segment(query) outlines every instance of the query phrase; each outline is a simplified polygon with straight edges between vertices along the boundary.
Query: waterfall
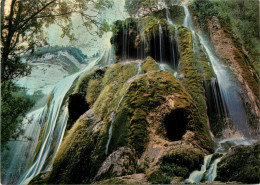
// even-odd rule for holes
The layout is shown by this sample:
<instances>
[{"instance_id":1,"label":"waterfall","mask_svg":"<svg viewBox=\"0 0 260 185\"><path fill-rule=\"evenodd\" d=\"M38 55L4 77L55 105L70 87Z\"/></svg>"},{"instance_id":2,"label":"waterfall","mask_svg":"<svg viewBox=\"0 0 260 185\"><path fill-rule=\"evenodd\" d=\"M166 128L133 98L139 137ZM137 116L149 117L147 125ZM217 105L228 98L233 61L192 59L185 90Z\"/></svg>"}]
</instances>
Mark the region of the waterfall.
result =
<instances>
[{"instance_id":1,"label":"waterfall","mask_svg":"<svg viewBox=\"0 0 260 185\"><path fill-rule=\"evenodd\" d=\"M183 6L185 15L183 23L183 26L192 29L190 30L195 30L193 29L192 18L188 8L186 7L188 6Z\"/></svg>"},{"instance_id":2,"label":"waterfall","mask_svg":"<svg viewBox=\"0 0 260 185\"><path fill-rule=\"evenodd\" d=\"M99 65L103 65L101 66L107 65L114 64L116 60L115 58L115 54L114 47L109 41L106 51L105 49L105 52L102 59L100 60Z\"/></svg>"},{"instance_id":3,"label":"waterfall","mask_svg":"<svg viewBox=\"0 0 260 185\"><path fill-rule=\"evenodd\" d=\"M128 36L127 38L128 32L128 27L127 25L123 25L123 48L122 53L123 51L122 55L122 59L125 61L127 58L128 60L128 50L127 50L129 42L128 44Z\"/></svg>"},{"instance_id":4,"label":"waterfall","mask_svg":"<svg viewBox=\"0 0 260 185\"><path fill-rule=\"evenodd\" d=\"M212 155L208 155L204 157L204 161L200 171L196 170L191 173L188 179L185 180L185 183L198 183L202 180L204 173L205 171L206 173L207 167L208 167L212 157Z\"/></svg>"},{"instance_id":5,"label":"waterfall","mask_svg":"<svg viewBox=\"0 0 260 185\"><path fill-rule=\"evenodd\" d=\"M82 74L90 70L94 67L98 60L94 60L83 70L79 72L65 78L58 83L55 87L52 93L52 98L45 115L44 114L45 118L46 124L43 137L42 142L40 147L36 158L32 165L31 165L20 179L18 184L28 184L33 177L40 173L44 166L46 162L48 156L52 148L51 146L56 139L54 148L55 152L57 152L63 137L67 121L68 115L67 107L61 106L63 105L63 101L67 93L70 89L77 78ZM47 109L47 104L45 108ZM54 152L53 159L55 155ZM47 167L50 168L50 166Z\"/></svg>"},{"instance_id":6,"label":"waterfall","mask_svg":"<svg viewBox=\"0 0 260 185\"><path fill-rule=\"evenodd\" d=\"M254 142L251 140L246 140L242 137L250 137L249 130L247 123L247 116L241 100L239 96L239 92L240 88L230 74L227 67L223 65L217 57L212 51L209 45L203 36L195 32L194 30L190 13L187 7L183 6L185 14L183 25L191 30L192 34L193 42L193 49L194 53L198 53L197 49L198 45L196 36L198 34L199 40L205 51L207 56L212 64L213 70L217 77L212 79L210 86L204 85L206 93L210 93L214 100L213 101L218 113L223 117L230 116L234 127L234 131L243 138L229 138L221 141L217 143L218 147L215 151L215 153L222 152L227 152L231 146L244 145L250 145ZM217 165L221 160L222 156L214 160L207 171L207 161L211 162L211 157L205 156L203 165L200 171L195 171L190 174L189 178L185 180L185 182L192 183L199 183L206 172L206 180L212 182L216 178L217 174Z\"/></svg>"},{"instance_id":7,"label":"waterfall","mask_svg":"<svg viewBox=\"0 0 260 185\"><path fill-rule=\"evenodd\" d=\"M185 183L200 183L203 177L204 176L205 176L205 180L208 181L213 182L217 175L217 166L218 164L221 160L223 156L217 158L212 161L213 154L212 154L204 157L204 161L200 171L196 170L191 173L188 179L185 180ZM256 142L255 140L249 140L241 138L229 138L216 142L217 146L217 147L214 153L216 154L217 153L224 155L232 146L239 146L237 145L249 146ZM212 164L209 166L210 162Z\"/></svg>"},{"instance_id":8,"label":"waterfall","mask_svg":"<svg viewBox=\"0 0 260 185\"><path fill-rule=\"evenodd\" d=\"M221 157L219 158L218 158L213 162L208 171L208 175L207 173L206 177L208 181L213 182L217 175L217 165L221 160L222 157Z\"/></svg>"},{"instance_id":9,"label":"waterfall","mask_svg":"<svg viewBox=\"0 0 260 185\"><path fill-rule=\"evenodd\" d=\"M142 60L146 58L147 57L147 53L146 48L148 44L147 43L146 38L144 32L144 28L145 26L143 21L140 27L141 28L136 28L140 30L137 30L138 33L139 31L140 41L140 45L138 49L137 50L137 59L142 59Z\"/></svg>"},{"instance_id":10,"label":"waterfall","mask_svg":"<svg viewBox=\"0 0 260 185\"><path fill-rule=\"evenodd\" d=\"M240 97L239 96L238 92L240 89L240 87L237 87L232 77L229 73L228 69L221 64L219 59L213 54L204 38L200 35L199 34L200 41L206 50L213 67L213 69L217 77L220 89L220 92L223 99L227 107L227 110L232 121L233 122L234 130L243 135L246 137L250 137L250 132L247 123L247 116L242 102Z\"/></svg>"},{"instance_id":11,"label":"waterfall","mask_svg":"<svg viewBox=\"0 0 260 185\"><path fill-rule=\"evenodd\" d=\"M179 64L179 60L180 56L179 51L177 40L178 40L178 29L176 25L172 19L170 13L169 9L166 6L166 14L167 22L171 25L173 25L175 29L175 33L174 38L173 38L172 34L170 38L171 44L171 48L172 48L171 52L172 57L173 69L176 71L178 71Z\"/></svg>"},{"instance_id":12,"label":"waterfall","mask_svg":"<svg viewBox=\"0 0 260 185\"><path fill-rule=\"evenodd\" d=\"M106 145L105 154L108 154L108 150L109 146L112 136L113 123L114 123L118 109L119 109L120 105L126 94L128 89L129 89L130 86L132 81L141 73L141 62L138 62L138 70L136 75L127 80L127 82L125 82L127 85L128 83L128 85L120 99L116 108L112 116L111 125L110 123L109 132L109 137Z\"/></svg>"},{"instance_id":13,"label":"waterfall","mask_svg":"<svg viewBox=\"0 0 260 185\"><path fill-rule=\"evenodd\" d=\"M161 25L159 23L159 36L160 50L160 63L163 63L163 58L162 60L163 55L162 57L163 53L162 49L163 43L163 33Z\"/></svg>"},{"instance_id":14,"label":"waterfall","mask_svg":"<svg viewBox=\"0 0 260 185\"><path fill-rule=\"evenodd\" d=\"M247 123L247 116L242 102L240 97L239 96L240 87L235 83L235 79L231 76L226 66L224 66L214 53L211 50L208 44L205 39L202 35L198 34L198 35L200 42L205 50L208 57L212 65L214 72L216 75L219 87L219 91L218 89L214 89L215 93L214 92L215 96L218 96L217 100L222 102L224 109L225 114L229 115L232 121L234 127L234 131L239 133L246 137L250 137L249 130ZM183 6L184 7L185 17L183 22L183 26L185 26L189 28L193 33L194 31L191 16L189 11L187 7Z\"/></svg>"}]
</instances>

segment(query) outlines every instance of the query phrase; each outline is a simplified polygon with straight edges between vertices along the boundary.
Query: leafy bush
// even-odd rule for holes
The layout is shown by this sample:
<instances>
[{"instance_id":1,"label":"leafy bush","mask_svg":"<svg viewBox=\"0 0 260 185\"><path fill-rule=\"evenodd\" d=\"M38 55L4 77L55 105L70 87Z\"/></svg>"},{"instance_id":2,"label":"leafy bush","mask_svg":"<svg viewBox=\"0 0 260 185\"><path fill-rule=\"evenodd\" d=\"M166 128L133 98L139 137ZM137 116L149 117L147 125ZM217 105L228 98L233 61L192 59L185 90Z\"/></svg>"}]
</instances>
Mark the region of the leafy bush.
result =
<instances>
[{"instance_id":1,"label":"leafy bush","mask_svg":"<svg viewBox=\"0 0 260 185\"><path fill-rule=\"evenodd\" d=\"M8 81L9 82L2 82L1 85L1 150L8 149L7 145L8 141L17 139L18 137L24 133L24 131L22 128L22 121L27 111L31 110L30 109L34 104L37 98L41 96L39 92L36 92L35 96L30 96L26 94L25 89L18 87L14 84L13 83Z\"/></svg>"},{"instance_id":2,"label":"leafy bush","mask_svg":"<svg viewBox=\"0 0 260 185\"><path fill-rule=\"evenodd\" d=\"M221 24L223 28L230 26L233 33L238 36L244 45L246 49L250 55L256 62L253 64L255 69L259 72L259 66L258 62L259 56L259 48L260 44L259 35L260 31L259 24L260 23L259 18L259 0L249 0L225 1L207 0L209 1L201 0L193 1L193 2L190 8L194 16L198 16L198 20L200 24L204 27L205 31L207 31L207 19L215 16L219 18Z\"/></svg>"}]
</instances>

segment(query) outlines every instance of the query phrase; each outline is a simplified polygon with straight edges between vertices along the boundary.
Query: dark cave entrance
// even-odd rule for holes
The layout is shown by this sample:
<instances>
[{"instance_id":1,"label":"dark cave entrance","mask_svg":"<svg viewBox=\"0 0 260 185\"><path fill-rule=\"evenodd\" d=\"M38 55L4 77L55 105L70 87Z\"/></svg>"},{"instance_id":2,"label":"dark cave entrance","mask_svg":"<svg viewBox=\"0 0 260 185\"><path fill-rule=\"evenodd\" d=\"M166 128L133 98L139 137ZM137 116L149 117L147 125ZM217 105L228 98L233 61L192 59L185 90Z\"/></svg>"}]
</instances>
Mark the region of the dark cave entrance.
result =
<instances>
[{"instance_id":1,"label":"dark cave entrance","mask_svg":"<svg viewBox=\"0 0 260 185\"><path fill-rule=\"evenodd\" d=\"M70 129L71 127L78 118L89 109L89 105L86 102L85 98L85 94L78 93L76 94L71 94L69 97L69 102L68 106L69 116L67 124L67 129Z\"/></svg>"},{"instance_id":2,"label":"dark cave entrance","mask_svg":"<svg viewBox=\"0 0 260 185\"><path fill-rule=\"evenodd\" d=\"M166 116L164 120L164 124L166 131L166 136L169 140L173 141L177 141L182 139L182 137L185 133L187 128L188 120L186 115L184 109L177 109L173 111L168 115Z\"/></svg>"}]
</instances>

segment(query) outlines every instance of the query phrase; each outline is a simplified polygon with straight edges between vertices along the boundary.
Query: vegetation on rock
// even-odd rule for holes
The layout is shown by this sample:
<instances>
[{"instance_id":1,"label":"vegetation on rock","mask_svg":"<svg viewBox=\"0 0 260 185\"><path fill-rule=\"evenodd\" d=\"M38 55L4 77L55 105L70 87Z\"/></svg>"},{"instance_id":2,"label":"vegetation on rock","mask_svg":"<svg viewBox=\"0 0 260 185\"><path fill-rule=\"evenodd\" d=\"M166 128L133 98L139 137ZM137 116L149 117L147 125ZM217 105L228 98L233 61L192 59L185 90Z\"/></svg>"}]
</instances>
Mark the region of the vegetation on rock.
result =
<instances>
[{"instance_id":1,"label":"vegetation on rock","mask_svg":"<svg viewBox=\"0 0 260 185\"><path fill-rule=\"evenodd\" d=\"M260 161L260 144L259 142L251 146L236 146L234 147L226 154L218 165L217 171L217 175L216 180L219 180L223 182L233 181L245 183L259 183L260 181L260 165L259 167Z\"/></svg>"}]
</instances>

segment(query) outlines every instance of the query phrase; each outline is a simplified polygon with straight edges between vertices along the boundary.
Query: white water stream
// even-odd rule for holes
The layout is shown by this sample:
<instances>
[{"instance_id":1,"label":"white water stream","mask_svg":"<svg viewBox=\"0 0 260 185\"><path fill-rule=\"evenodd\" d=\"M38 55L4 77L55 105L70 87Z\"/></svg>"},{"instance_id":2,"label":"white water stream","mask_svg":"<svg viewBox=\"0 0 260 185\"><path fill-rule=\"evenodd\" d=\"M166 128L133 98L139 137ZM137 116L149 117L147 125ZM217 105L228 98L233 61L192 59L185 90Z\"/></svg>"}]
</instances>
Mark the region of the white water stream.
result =
<instances>
[{"instance_id":1,"label":"white water stream","mask_svg":"<svg viewBox=\"0 0 260 185\"><path fill-rule=\"evenodd\" d=\"M205 173L207 169L207 167L208 167L212 157L212 153L211 155L205 156L203 164L201 167L201 170L200 171L196 170L191 173L188 179L185 180L186 183L198 183L202 180L204 172Z\"/></svg>"},{"instance_id":2,"label":"white water stream","mask_svg":"<svg viewBox=\"0 0 260 185\"><path fill-rule=\"evenodd\" d=\"M86 68L79 72L65 78L58 83L55 87L52 93L52 96L50 104L45 106L46 114L44 115L46 124L44 131L42 142L35 160L31 166L24 174L19 180L18 184L28 184L33 177L40 173L44 166L51 149L55 136L56 142L54 147L55 149L53 157L58 150L58 149L63 138L64 133L67 121L68 115L67 107L63 105L63 101L66 95L72 86L75 80L82 74L92 69L98 61L98 58L89 64ZM51 164L46 168L50 168ZM55 128L59 127L59 129Z\"/></svg>"},{"instance_id":3,"label":"white water stream","mask_svg":"<svg viewBox=\"0 0 260 185\"><path fill-rule=\"evenodd\" d=\"M143 63L139 62L138 63L137 65L138 69L137 74L126 81L125 84L127 84L127 87L124 92L120 99L116 108L112 116L111 125L110 123L109 132L109 137L106 145L105 154L108 154L109 145L112 137L113 126L114 120L115 122L116 115L121 103L125 96L132 82L141 72L141 64Z\"/></svg>"},{"instance_id":4,"label":"white water stream","mask_svg":"<svg viewBox=\"0 0 260 185\"><path fill-rule=\"evenodd\" d=\"M173 36L171 36L171 42L172 54L173 68L176 72L176 75L179 67L179 57L175 57L179 55L179 53L178 44L174 42L177 42L178 38L178 29L176 25L172 19L171 16L170 12L167 6L166 8L166 16L167 22L171 25L173 25L175 29L175 34L173 39Z\"/></svg>"},{"instance_id":5,"label":"white water stream","mask_svg":"<svg viewBox=\"0 0 260 185\"><path fill-rule=\"evenodd\" d=\"M219 58L212 52L211 48L206 40L202 35L198 34L200 42L205 50L207 55L208 56L213 68L214 72L216 75L217 79L220 89L220 93L222 98L223 104L227 106L227 114L231 119L234 127L234 131L240 134L245 137L250 137L249 132L250 133L247 122L247 116L241 99L239 95L240 88L236 83L234 79L231 75L227 67L223 65ZM188 28L192 31L193 35L196 35L193 27L191 15L187 7L183 6L185 14L183 25L184 26ZM197 39L192 39L195 40Z\"/></svg>"},{"instance_id":6,"label":"white water stream","mask_svg":"<svg viewBox=\"0 0 260 185\"><path fill-rule=\"evenodd\" d=\"M209 59L212 65L218 81L223 104L227 106L225 112L231 118L234 128L235 134L240 135L240 138L230 138L217 142L218 146L215 153L222 152L227 152L230 147L240 145L250 145L254 142L252 140L242 139L245 138L250 138L249 129L247 123L247 116L242 103L241 99L238 94L239 86L237 86L227 67L223 65L217 56L212 52L211 48L206 40L202 35L198 34L200 42L204 48ZM190 174L189 178L184 181L190 183L199 183L202 178L204 173L206 173L206 180L212 182L216 178L217 174L217 165L221 160L222 157L215 159L207 171L207 165L211 160L212 155L208 155L210 156L205 156L203 164L200 171L195 171ZM192 19L189 9L185 6L183 6L185 14L183 25L188 28L192 31L193 43L193 49L196 54L196 49L197 45L196 33L193 26Z\"/></svg>"}]
</instances>

